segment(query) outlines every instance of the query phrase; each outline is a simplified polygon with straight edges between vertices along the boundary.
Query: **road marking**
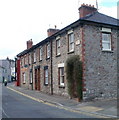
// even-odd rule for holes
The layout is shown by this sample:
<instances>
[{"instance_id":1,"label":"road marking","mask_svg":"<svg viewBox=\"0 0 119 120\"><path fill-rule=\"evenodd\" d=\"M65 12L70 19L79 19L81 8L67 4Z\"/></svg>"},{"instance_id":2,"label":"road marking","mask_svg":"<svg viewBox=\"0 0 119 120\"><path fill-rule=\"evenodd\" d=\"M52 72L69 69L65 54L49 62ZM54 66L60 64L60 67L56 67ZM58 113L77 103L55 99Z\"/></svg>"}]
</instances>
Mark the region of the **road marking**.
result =
<instances>
[{"instance_id":1,"label":"road marking","mask_svg":"<svg viewBox=\"0 0 119 120\"><path fill-rule=\"evenodd\" d=\"M80 107L81 110L84 110L90 112L96 112L104 109L102 108L90 106L83 106L85 107Z\"/></svg>"},{"instance_id":2,"label":"road marking","mask_svg":"<svg viewBox=\"0 0 119 120\"><path fill-rule=\"evenodd\" d=\"M41 103L51 106L56 107L60 109L64 109L64 110L76 113L84 114L85 115L92 116L98 118L111 118L104 115L99 115L95 113L89 113L84 111L74 110L68 107L57 106L57 105L47 102L44 101L33 97L28 95L16 90L9 87L6 87L9 89L13 91L26 97Z\"/></svg>"},{"instance_id":3,"label":"road marking","mask_svg":"<svg viewBox=\"0 0 119 120\"><path fill-rule=\"evenodd\" d=\"M6 113L2 107L2 111L7 118L10 118Z\"/></svg>"}]
</instances>

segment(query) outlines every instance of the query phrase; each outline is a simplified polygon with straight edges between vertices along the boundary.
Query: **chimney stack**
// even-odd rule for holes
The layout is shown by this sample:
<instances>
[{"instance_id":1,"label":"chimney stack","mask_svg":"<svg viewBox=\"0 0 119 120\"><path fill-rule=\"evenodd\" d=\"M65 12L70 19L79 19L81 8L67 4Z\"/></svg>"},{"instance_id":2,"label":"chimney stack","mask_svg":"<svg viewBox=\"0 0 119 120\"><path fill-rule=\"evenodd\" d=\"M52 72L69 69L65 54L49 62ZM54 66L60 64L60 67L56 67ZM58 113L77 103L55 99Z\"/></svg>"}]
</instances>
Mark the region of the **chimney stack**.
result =
<instances>
[{"instance_id":1,"label":"chimney stack","mask_svg":"<svg viewBox=\"0 0 119 120\"><path fill-rule=\"evenodd\" d=\"M54 34L60 30L58 28L57 30L55 25L55 28L56 29L53 29L51 28L47 30L47 33L48 37Z\"/></svg>"},{"instance_id":2,"label":"chimney stack","mask_svg":"<svg viewBox=\"0 0 119 120\"><path fill-rule=\"evenodd\" d=\"M93 6L95 5L91 5L85 4L83 3L79 9L79 17L81 18L85 17L90 14L94 13L94 12L98 10Z\"/></svg>"},{"instance_id":3,"label":"chimney stack","mask_svg":"<svg viewBox=\"0 0 119 120\"><path fill-rule=\"evenodd\" d=\"M27 40L27 49L30 49L31 48L33 44L32 40L31 38L28 42Z\"/></svg>"}]
</instances>

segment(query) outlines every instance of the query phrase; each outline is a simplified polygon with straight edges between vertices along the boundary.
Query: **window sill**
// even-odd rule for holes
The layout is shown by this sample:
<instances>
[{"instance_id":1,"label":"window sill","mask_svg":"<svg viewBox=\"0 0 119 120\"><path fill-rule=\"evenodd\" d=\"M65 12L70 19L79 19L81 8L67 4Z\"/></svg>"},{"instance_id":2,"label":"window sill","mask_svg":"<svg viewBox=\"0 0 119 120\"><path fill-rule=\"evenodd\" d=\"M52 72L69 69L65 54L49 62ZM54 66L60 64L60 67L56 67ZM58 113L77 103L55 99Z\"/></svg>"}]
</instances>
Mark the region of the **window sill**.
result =
<instances>
[{"instance_id":1,"label":"window sill","mask_svg":"<svg viewBox=\"0 0 119 120\"><path fill-rule=\"evenodd\" d=\"M102 52L106 52L113 53L113 51L111 50L102 50Z\"/></svg>"},{"instance_id":2,"label":"window sill","mask_svg":"<svg viewBox=\"0 0 119 120\"><path fill-rule=\"evenodd\" d=\"M74 51L70 51L66 54L70 54L74 53Z\"/></svg>"},{"instance_id":3,"label":"window sill","mask_svg":"<svg viewBox=\"0 0 119 120\"><path fill-rule=\"evenodd\" d=\"M57 56L56 54L56 57L60 57L61 55L62 54L58 54Z\"/></svg>"},{"instance_id":4,"label":"window sill","mask_svg":"<svg viewBox=\"0 0 119 120\"><path fill-rule=\"evenodd\" d=\"M39 60L39 62L42 62L42 60Z\"/></svg>"},{"instance_id":5,"label":"window sill","mask_svg":"<svg viewBox=\"0 0 119 120\"><path fill-rule=\"evenodd\" d=\"M59 88L61 88L65 89L65 86L59 85Z\"/></svg>"},{"instance_id":6,"label":"window sill","mask_svg":"<svg viewBox=\"0 0 119 120\"><path fill-rule=\"evenodd\" d=\"M48 84L44 84L44 86L48 86Z\"/></svg>"},{"instance_id":7,"label":"window sill","mask_svg":"<svg viewBox=\"0 0 119 120\"><path fill-rule=\"evenodd\" d=\"M45 59L47 60L51 59L49 58L51 57L47 58Z\"/></svg>"}]
</instances>

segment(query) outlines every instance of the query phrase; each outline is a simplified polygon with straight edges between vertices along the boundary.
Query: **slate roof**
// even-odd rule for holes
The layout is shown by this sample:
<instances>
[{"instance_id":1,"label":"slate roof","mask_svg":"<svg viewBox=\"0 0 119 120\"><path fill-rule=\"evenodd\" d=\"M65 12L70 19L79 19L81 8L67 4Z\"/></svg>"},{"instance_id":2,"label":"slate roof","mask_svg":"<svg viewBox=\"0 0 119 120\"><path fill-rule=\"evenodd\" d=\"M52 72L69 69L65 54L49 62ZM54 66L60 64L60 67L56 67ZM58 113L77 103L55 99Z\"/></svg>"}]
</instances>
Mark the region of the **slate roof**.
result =
<instances>
[{"instance_id":1,"label":"slate roof","mask_svg":"<svg viewBox=\"0 0 119 120\"><path fill-rule=\"evenodd\" d=\"M114 26L119 27L119 20L103 14L98 12L99 11L97 11L93 13L88 15L85 17L79 19L71 24L60 30L56 33L49 37L44 40L43 40L37 44L32 47L33 48L27 49L23 51L17 55L19 57L26 54L27 53L33 50L39 46L44 44L51 40L51 38L55 37L60 34L74 27L79 25L80 23L84 22L93 23L100 24L104 24Z\"/></svg>"},{"instance_id":2,"label":"slate roof","mask_svg":"<svg viewBox=\"0 0 119 120\"><path fill-rule=\"evenodd\" d=\"M92 14L90 14L83 18L80 19L82 20L86 20L91 22L95 22L98 23L111 25L115 26L119 26L119 20L109 16L103 14L96 11L97 12L95 12Z\"/></svg>"}]
</instances>

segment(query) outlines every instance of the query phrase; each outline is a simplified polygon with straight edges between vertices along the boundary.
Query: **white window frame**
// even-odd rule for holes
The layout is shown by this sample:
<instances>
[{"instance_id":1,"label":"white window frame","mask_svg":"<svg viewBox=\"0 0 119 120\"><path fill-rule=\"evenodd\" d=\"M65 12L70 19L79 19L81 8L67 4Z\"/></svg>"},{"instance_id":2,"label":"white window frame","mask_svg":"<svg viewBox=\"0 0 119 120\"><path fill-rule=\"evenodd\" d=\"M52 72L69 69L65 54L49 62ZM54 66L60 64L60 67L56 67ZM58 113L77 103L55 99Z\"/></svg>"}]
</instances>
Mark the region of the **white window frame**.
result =
<instances>
[{"instance_id":1,"label":"white window frame","mask_svg":"<svg viewBox=\"0 0 119 120\"><path fill-rule=\"evenodd\" d=\"M44 84L47 85L48 85L49 76L48 71L48 69L45 69L44 72Z\"/></svg>"},{"instance_id":2,"label":"white window frame","mask_svg":"<svg viewBox=\"0 0 119 120\"><path fill-rule=\"evenodd\" d=\"M65 81L65 75L61 75L61 69L63 68L64 70L64 65L65 67L64 63L60 63L59 65L58 63L58 75L59 87L65 87ZM64 80L61 80L62 78L62 76ZM63 81L64 81L63 83L62 81Z\"/></svg>"},{"instance_id":3,"label":"white window frame","mask_svg":"<svg viewBox=\"0 0 119 120\"><path fill-rule=\"evenodd\" d=\"M29 74L30 79L30 83L33 83L32 72L30 70L30 76Z\"/></svg>"},{"instance_id":4,"label":"white window frame","mask_svg":"<svg viewBox=\"0 0 119 120\"><path fill-rule=\"evenodd\" d=\"M50 43L48 43L46 47L47 56L45 57L50 58Z\"/></svg>"},{"instance_id":5,"label":"white window frame","mask_svg":"<svg viewBox=\"0 0 119 120\"><path fill-rule=\"evenodd\" d=\"M36 62L36 51L34 51L33 56L34 58L34 62Z\"/></svg>"},{"instance_id":6,"label":"white window frame","mask_svg":"<svg viewBox=\"0 0 119 120\"><path fill-rule=\"evenodd\" d=\"M64 67L60 67L58 68L59 74L58 72L59 76L58 74L59 78L59 85L60 87L64 87ZM63 71L62 72L62 70L63 70ZM62 73L63 73L63 74L62 75Z\"/></svg>"},{"instance_id":7,"label":"white window frame","mask_svg":"<svg viewBox=\"0 0 119 120\"><path fill-rule=\"evenodd\" d=\"M112 50L111 47L112 46L111 43L112 45L111 40L111 33L108 33L102 32L102 50L105 51L111 51ZM108 37L109 39L110 40L105 40L104 37L104 35L108 35L107 39ZM104 47L104 45L108 45L110 47L106 48Z\"/></svg>"},{"instance_id":8,"label":"white window frame","mask_svg":"<svg viewBox=\"0 0 119 120\"><path fill-rule=\"evenodd\" d=\"M39 59L41 62L43 53L43 48L41 47L39 50Z\"/></svg>"},{"instance_id":9,"label":"white window frame","mask_svg":"<svg viewBox=\"0 0 119 120\"><path fill-rule=\"evenodd\" d=\"M31 64L31 55L30 53L28 57L29 61L29 64Z\"/></svg>"},{"instance_id":10,"label":"white window frame","mask_svg":"<svg viewBox=\"0 0 119 120\"><path fill-rule=\"evenodd\" d=\"M27 56L26 54L24 58L25 62L25 65L27 65Z\"/></svg>"},{"instance_id":11,"label":"white window frame","mask_svg":"<svg viewBox=\"0 0 119 120\"><path fill-rule=\"evenodd\" d=\"M25 85L26 81L26 75L24 71L23 76L23 82Z\"/></svg>"},{"instance_id":12,"label":"white window frame","mask_svg":"<svg viewBox=\"0 0 119 120\"><path fill-rule=\"evenodd\" d=\"M61 43L60 39L57 39L56 42L56 55L60 55L60 43Z\"/></svg>"},{"instance_id":13,"label":"white window frame","mask_svg":"<svg viewBox=\"0 0 119 120\"><path fill-rule=\"evenodd\" d=\"M68 33L68 49L69 51L67 52L73 52L74 50L74 35L72 31L69 35Z\"/></svg>"}]
</instances>

